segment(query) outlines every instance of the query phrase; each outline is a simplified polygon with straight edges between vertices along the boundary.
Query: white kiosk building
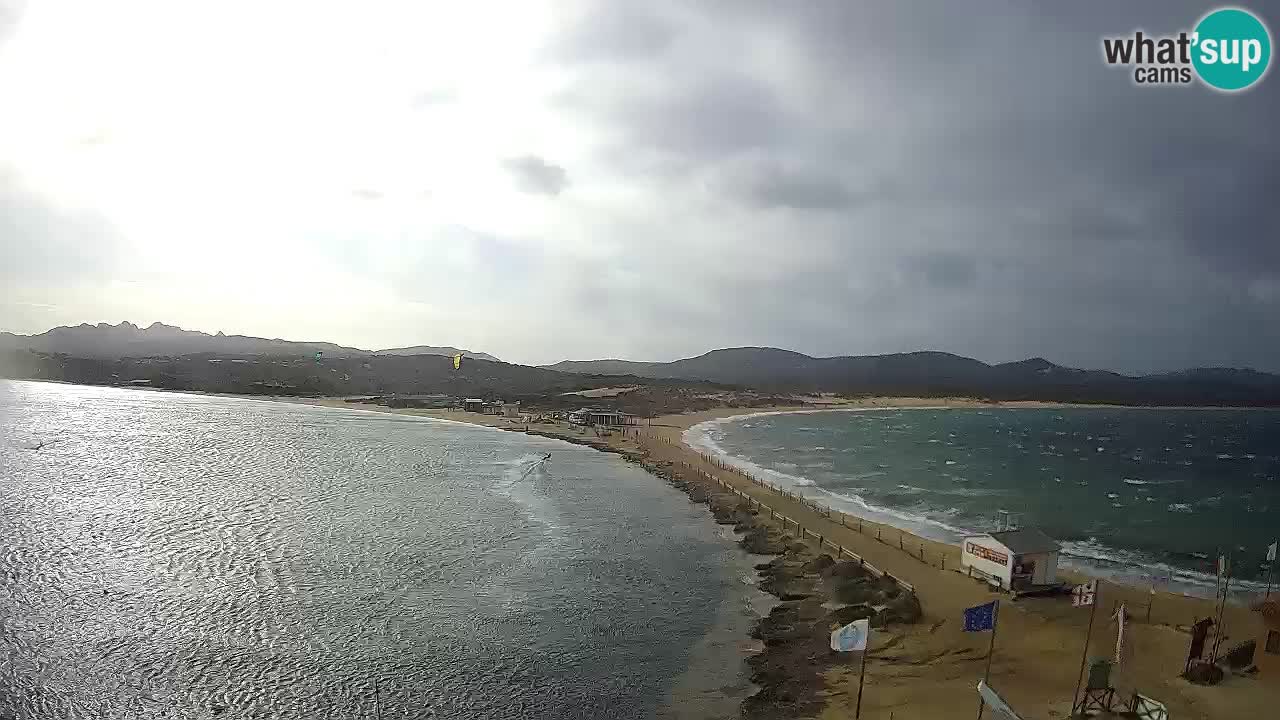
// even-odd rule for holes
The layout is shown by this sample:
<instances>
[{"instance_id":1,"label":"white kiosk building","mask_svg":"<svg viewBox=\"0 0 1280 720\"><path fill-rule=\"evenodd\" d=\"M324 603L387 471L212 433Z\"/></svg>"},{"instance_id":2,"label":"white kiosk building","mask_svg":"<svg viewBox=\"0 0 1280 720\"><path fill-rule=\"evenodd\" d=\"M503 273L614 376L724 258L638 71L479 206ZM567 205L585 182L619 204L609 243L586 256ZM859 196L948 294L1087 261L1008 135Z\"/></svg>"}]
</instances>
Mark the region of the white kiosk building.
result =
<instances>
[{"instance_id":1,"label":"white kiosk building","mask_svg":"<svg viewBox=\"0 0 1280 720\"><path fill-rule=\"evenodd\" d=\"M1029 528L998 531L964 538L961 561L969 574L983 577L990 583L1008 591L1021 592L1040 590L1057 585L1056 573L1060 548L1058 543L1038 529Z\"/></svg>"}]
</instances>

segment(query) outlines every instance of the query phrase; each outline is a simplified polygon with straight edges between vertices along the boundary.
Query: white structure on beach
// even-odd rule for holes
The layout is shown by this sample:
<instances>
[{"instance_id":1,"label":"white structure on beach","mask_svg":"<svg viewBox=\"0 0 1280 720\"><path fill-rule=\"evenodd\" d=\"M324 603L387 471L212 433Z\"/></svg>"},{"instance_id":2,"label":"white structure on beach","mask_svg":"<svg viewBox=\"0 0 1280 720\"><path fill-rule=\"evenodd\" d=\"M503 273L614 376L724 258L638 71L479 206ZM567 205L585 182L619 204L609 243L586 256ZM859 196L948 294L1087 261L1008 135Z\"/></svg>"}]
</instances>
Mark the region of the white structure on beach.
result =
<instances>
[{"instance_id":1,"label":"white structure on beach","mask_svg":"<svg viewBox=\"0 0 1280 720\"><path fill-rule=\"evenodd\" d=\"M1056 573L1060 548L1058 543L1038 529L1029 528L993 532L964 538L961 561L971 575L978 575L1006 590L1026 591L1057 584Z\"/></svg>"}]
</instances>

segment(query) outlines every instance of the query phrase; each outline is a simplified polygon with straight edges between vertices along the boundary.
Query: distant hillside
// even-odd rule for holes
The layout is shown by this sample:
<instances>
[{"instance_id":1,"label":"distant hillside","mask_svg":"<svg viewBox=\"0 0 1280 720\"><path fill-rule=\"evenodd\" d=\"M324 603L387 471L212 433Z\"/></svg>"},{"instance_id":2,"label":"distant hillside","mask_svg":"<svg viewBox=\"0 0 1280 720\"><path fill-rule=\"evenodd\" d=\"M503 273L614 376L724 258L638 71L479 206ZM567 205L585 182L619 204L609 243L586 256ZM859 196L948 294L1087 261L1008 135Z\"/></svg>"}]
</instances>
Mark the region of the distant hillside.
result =
<instances>
[{"instance_id":1,"label":"distant hillside","mask_svg":"<svg viewBox=\"0 0 1280 720\"><path fill-rule=\"evenodd\" d=\"M169 389L248 394L332 396L444 394L515 400L609 386L632 385L642 381L633 377L593 377L470 358L456 370L448 357L427 355L331 357L327 354L318 360L312 355L274 356L201 353L178 357L87 358L25 350L0 351L0 377L55 380L98 385L142 385ZM666 385L694 385L683 381L667 381Z\"/></svg>"},{"instance_id":2,"label":"distant hillside","mask_svg":"<svg viewBox=\"0 0 1280 720\"><path fill-rule=\"evenodd\" d=\"M321 352L327 357L352 357L376 355L452 355L461 352L455 348L423 346L386 350L376 352L319 341L293 341L238 335L212 334L187 330L157 322L143 329L129 322L121 322L117 326L105 323L57 327L40 334L27 336L0 332L0 350L27 349L49 353L60 353L78 357L112 359L127 357L169 357L203 353L280 356L309 355ZM460 351L470 357L491 360L497 359L485 353Z\"/></svg>"},{"instance_id":3,"label":"distant hillside","mask_svg":"<svg viewBox=\"0 0 1280 720\"><path fill-rule=\"evenodd\" d=\"M590 361L564 361L545 368L586 374L623 372L641 377L694 380L749 386L770 391L834 392L853 395L871 394L937 396L959 395L1006 400L1026 399L1144 405L1280 405L1280 376L1249 370L1206 368L1156 375L1133 377L1106 371L1082 370L1060 366L1041 358L995 365L943 352L919 352L871 356L845 356L818 358L787 350L751 347L716 350L693 358L661 363L612 360Z\"/></svg>"},{"instance_id":4,"label":"distant hillside","mask_svg":"<svg viewBox=\"0 0 1280 720\"><path fill-rule=\"evenodd\" d=\"M424 355L441 355L451 357L461 353L465 357L486 360L494 362L501 362L498 358L485 353L448 347L420 346L402 347L375 351L373 355L394 355L401 356Z\"/></svg>"},{"instance_id":5,"label":"distant hillside","mask_svg":"<svg viewBox=\"0 0 1280 720\"><path fill-rule=\"evenodd\" d=\"M516 398L610 386L638 385L676 387L687 393L695 386L735 386L775 394L831 392L847 395L963 396L1005 400L1038 400L1135 405L1280 406L1280 376L1233 368L1202 368L1133 378L1113 372L1067 368L1039 358L994 365L944 352L918 352L870 356L815 357L776 348L748 347L716 350L691 358L664 363L612 360L564 362L540 368L501 363L488 354L438 346L416 346L375 352L323 342L303 342L198 332L157 323L142 329L128 322L56 328L31 337L0 332L0 376L53 379L100 384L124 384L144 380L158 387L240 393L353 395L435 393L468 394ZM469 357L456 372L447 356L461 352Z\"/></svg>"}]
</instances>

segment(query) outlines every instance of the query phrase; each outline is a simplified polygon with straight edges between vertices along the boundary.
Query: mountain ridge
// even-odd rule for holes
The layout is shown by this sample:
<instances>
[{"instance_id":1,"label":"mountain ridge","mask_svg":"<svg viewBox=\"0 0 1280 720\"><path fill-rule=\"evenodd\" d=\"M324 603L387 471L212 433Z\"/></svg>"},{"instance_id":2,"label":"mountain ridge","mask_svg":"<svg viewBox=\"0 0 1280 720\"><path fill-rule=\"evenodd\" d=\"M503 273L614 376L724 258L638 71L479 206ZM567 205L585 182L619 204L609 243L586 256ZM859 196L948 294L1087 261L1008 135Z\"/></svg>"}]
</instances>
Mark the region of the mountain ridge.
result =
<instances>
[{"instance_id":1,"label":"mountain ridge","mask_svg":"<svg viewBox=\"0 0 1280 720\"><path fill-rule=\"evenodd\" d=\"M455 355L460 353L468 357L499 362L498 358L486 353L445 346L420 345L380 350L368 350L321 341L298 341L242 335L228 335L220 330L213 334L158 322L142 328L128 320L114 325L103 323L55 327L43 333L28 335L0 332L0 350L24 349L90 358L115 359L125 357L178 356L202 353L215 353L233 355L265 355L276 356L312 354L319 352L332 357L348 357L390 355Z\"/></svg>"},{"instance_id":2,"label":"mountain ridge","mask_svg":"<svg viewBox=\"0 0 1280 720\"><path fill-rule=\"evenodd\" d=\"M650 387L678 382L687 389L699 384L792 396L796 394L831 393L847 396L971 397L1002 401L1034 400L1127 405L1280 406L1280 375L1236 368L1198 368L1141 376L1061 366L1041 357L995 364L941 351L817 358L795 351L764 347L724 348L668 363L617 360L567 361L536 367L504 363L484 354L438 346L414 346L373 351L320 342L302 342L190 331L156 322L146 328L127 323L60 327L32 337L0 332L0 349L11 376L108 383L148 380L153 386L259 392L284 385L312 393L355 393L488 392L528 398L555 388L572 389L595 386L640 384ZM457 373L445 357L460 352L473 358Z\"/></svg>"},{"instance_id":3,"label":"mountain ridge","mask_svg":"<svg viewBox=\"0 0 1280 720\"><path fill-rule=\"evenodd\" d=\"M1168 373L1132 376L1110 371L1064 367L1041 357L994 364L942 351L922 351L878 355L814 357L793 351L764 347L741 347L714 350L694 357L669 362L595 361L561 361L541 368L588 375L624 373L651 378L691 380L750 386L765 390L903 395L962 395L1007 400L1072 400L1144 405L1157 404L1213 405L1280 404L1280 376L1251 369L1223 368L1194 368Z\"/></svg>"}]
</instances>

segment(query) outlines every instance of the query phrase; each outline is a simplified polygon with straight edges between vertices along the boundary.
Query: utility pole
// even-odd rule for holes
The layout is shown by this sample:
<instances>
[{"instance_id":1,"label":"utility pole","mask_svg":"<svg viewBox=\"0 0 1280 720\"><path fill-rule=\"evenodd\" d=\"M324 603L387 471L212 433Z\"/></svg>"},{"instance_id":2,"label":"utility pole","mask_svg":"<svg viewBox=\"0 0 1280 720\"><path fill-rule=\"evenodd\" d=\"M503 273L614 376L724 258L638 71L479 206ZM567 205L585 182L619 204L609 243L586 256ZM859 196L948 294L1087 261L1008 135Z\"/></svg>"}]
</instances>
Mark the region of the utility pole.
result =
<instances>
[{"instance_id":1,"label":"utility pole","mask_svg":"<svg viewBox=\"0 0 1280 720\"><path fill-rule=\"evenodd\" d=\"M1224 635L1224 617L1231 581L1232 565L1231 556L1227 555L1225 563L1225 582L1221 591L1217 620L1215 628L1215 638L1212 647L1209 661L1211 665L1215 663Z\"/></svg>"}]
</instances>

